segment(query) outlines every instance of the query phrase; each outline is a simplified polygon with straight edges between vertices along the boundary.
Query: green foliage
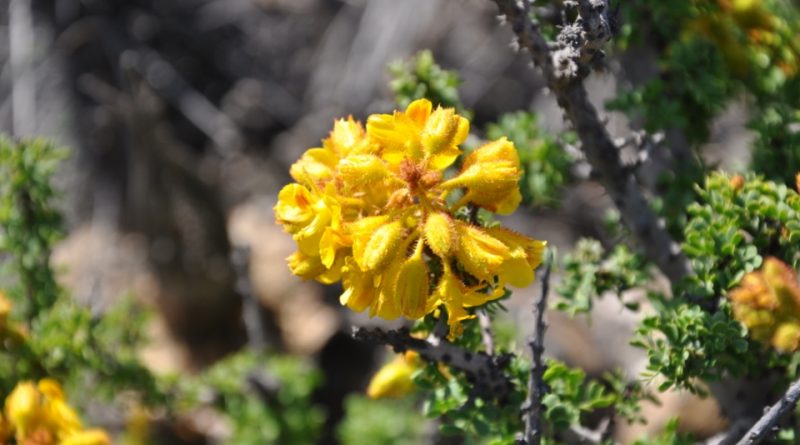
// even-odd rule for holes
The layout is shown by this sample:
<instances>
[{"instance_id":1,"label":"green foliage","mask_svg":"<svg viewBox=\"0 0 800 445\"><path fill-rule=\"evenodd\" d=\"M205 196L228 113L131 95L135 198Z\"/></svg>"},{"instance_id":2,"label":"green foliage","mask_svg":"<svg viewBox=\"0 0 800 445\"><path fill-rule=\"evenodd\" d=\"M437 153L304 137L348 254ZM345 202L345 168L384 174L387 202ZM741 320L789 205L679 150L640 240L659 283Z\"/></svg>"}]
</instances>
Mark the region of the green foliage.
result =
<instances>
[{"instance_id":1,"label":"green foliage","mask_svg":"<svg viewBox=\"0 0 800 445\"><path fill-rule=\"evenodd\" d=\"M593 300L610 291L616 292L619 297L626 290L646 284L650 278L647 265L641 256L633 252L625 245L616 245L611 252L605 252L599 241L586 238L579 240L573 252L564 256L564 275L558 288L558 293L563 297L556 302L554 307L573 316L580 313L587 313L591 311ZM636 309L637 304L629 303L629 308Z\"/></svg>"},{"instance_id":2,"label":"green foliage","mask_svg":"<svg viewBox=\"0 0 800 445\"><path fill-rule=\"evenodd\" d=\"M129 301L104 317L95 317L88 308L78 304L57 285L49 261L53 245L60 237L60 215L52 203L56 195L50 180L65 151L44 140L24 140L17 143L0 137L0 175L10 180L0 182L0 228L2 235L0 251L8 255L9 260L3 269L3 281L17 283L7 291L14 305L11 315L12 320L23 319L27 333L17 341L4 343L0 351L0 393L7 394L19 381L53 377L67 385L81 388L80 394L91 385L91 394L106 395L109 399L124 390L136 389L148 403L162 399L154 376L137 360L135 350L141 338L139 333L143 319L137 316Z\"/></svg>"},{"instance_id":3,"label":"green foliage","mask_svg":"<svg viewBox=\"0 0 800 445\"><path fill-rule=\"evenodd\" d=\"M0 178L4 178L0 183L0 251L9 254L12 260L11 269L7 272L18 284L7 291L14 303L21 306L29 321L35 319L40 312L54 303L60 294L48 261L54 243L61 237L61 216L52 204L55 193L50 181L59 160L66 156L65 150L59 150L51 143L43 139L24 140L16 143L0 135Z\"/></svg>"},{"instance_id":4,"label":"green foliage","mask_svg":"<svg viewBox=\"0 0 800 445\"><path fill-rule=\"evenodd\" d=\"M582 369L570 368L563 363L553 360L548 360L543 379L549 390L542 400L545 407L545 418L550 426L558 432L567 428L572 425L581 425L581 414L589 413L601 408L606 408L613 405L617 397L598 382L591 380L587 382L585 373Z\"/></svg>"},{"instance_id":5,"label":"green foliage","mask_svg":"<svg viewBox=\"0 0 800 445\"><path fill-rule=\"evenodd\" d=\"M345 401L345 417L338 430L338 437L342 445L357 445L370 444L393 445L418 445L425 442L425 438L427 431L431 425L420 413L412 399L390 399L372 400L356 395L348 397Z\"/></svg>"},{"instance_id":6,"label":"green foliage","mask_svg":"<svg viewBox=\"0 0 800 445\"><path fill-rule=\"evenodd\" d=\"M759 351L759 347L752 347L746 338L746 329L730 317L727 307L712 314L698 306L654 296L651 299L656 315L646 317L637 330L633 345L646 349L648 357L647 376L653 378L659 375L663 380L659 387L662 392L674 386L696 393L704 394L704 388L699 384L699 380L710 381L717 380L726 373L739 376L744 375L758 366L760 358L752 352Z\"/></svg>"},{"instance_id":7,"label":"green foliage","mask_svg":"<svg viewBox=\"0 0 800 445\"><path fill-rule=\"evenodd\" d=\"M435 61L430 50L422 50L414 57L407 61L400 60L390 64L389 69L392 78L390 86L396 97L396 103L401 107L405 107L416 99L426 98L436 105L456 108L457 112L468 119L472 116L462 105L459 97L458 88L461 81L455 72L442 69Z\"/></svg>"},{"instance_id":8,"label":"green foliage","mask_svg":"<svg viewBox=\"0 0 800 445\"><path fill-rule=\"evenodd\" d=\"M305 362L286 356L269 356L246 352L241 352L219 362L195 379L182 376L174 376L178 391L177 406L186 411L205 404L210 400L212 405L220 410L232 427L232 434L226 443L235 444L313 444L317 439L324 421L324 413L310 403L310 396L320 381L321 375Z\"/></svg>"},{"instance_id":9,"label":"green foliage","mask_svg":"<svg viewBox=\"0 0 800 445\"><path fill-rule=\"evenodd\" d=\"M542 130L537 121L537 114L521 111L502 115L496 124L488 124L486 128L486 137L491 140L498 139L505 136L514 143L518 151L523 172L523 176L520 180L520 187L523 197L523 202L527 205L556 207L560 201L560 194L564 187L573 180L570 170L574 161L571 155L566 152L562 142ZM564 137L570 141L574 140L574 134L568 132Z\"/></svg>"},{"instance_id":10,"label":"green foliage","mask_svg":"<svg viewBox=\"0 0 800 445\"><path fill-rule=\"evenodd\" d=\"M718 298L738 283L743 275L759 267L763 257L774 256L785 261L796 269L800 262L800 195L785 185L767 181L752 175L744 179L741 189L736 188L729 176L719 173L713 173L707 179L703 188L698 188L699 201L688 208L690 219L685 230L684 252L691 259L695 275L689 279L687 291L691 294L707 298Z\"/></svg>"},{"instance_id":11,"label":"green foliage","mask_svg":"<svg viewBox=\"0 0 800 445\"><path fill-rule=\"evenodd\" d=\"M516 433L520 431L522 426L519 416L519 409L525 397L525 391L529 365L519 358L513 358L507 369L513 386L509 393L501 400L486 400L471 395L472 382L460 373L449 371L446 376L436 364L429 364L415 375L415 384L425 392L425 397L423 404L423 413L428 417L441 420L440 433L446 435L462 435L467 445L509 445L514 444Z\"/></svg>"},{"instance_id":12,"label":"green foliage","mask_svg":"<svg viewBox=\"0 0 800 445\"><path fill-rule=\"evenodd\" d=\"M656 297L652 299L656 315L645 318L638 331L634 344L647 349L650 371L665 378L662 389L675 385L694 391L702 390L696 383L698 378L706 381L717 379L727 372L733 375L757 375L771 359L764 356L767 352L748 341L746 329L731 317L728 302L724 298L728 291L739 283L744 274L758 268L765 256L775 256L796 268L800 262L800 196L791 188L754 176L733 178L721 173L713 173L706 180L704 187L697 190L699 201L689 207L683 250L691 261L695 274L688 278L682 289L695 302L709 302L704 307L679 299L671 301ZM709 312L708 306L718 308Z\"/></svg>"}]
</instances>

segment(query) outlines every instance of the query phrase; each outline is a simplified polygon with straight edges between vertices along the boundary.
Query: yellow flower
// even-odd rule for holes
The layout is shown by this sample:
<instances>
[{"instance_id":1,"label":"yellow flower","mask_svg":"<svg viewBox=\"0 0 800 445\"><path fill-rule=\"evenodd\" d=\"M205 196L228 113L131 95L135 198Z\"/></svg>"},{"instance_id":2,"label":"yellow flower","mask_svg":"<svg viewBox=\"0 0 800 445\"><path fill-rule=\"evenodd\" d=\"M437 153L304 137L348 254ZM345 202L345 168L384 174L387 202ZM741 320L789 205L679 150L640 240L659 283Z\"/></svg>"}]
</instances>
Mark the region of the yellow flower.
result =
<instances>
[{"instance_id":1,"label":"yellow flower","mask_svg":"<svg viewBox=\"0 0 800 445\"><path fill-rule=\"evenodd\" d=\"M376 147L372 146L361 123L356 121L350 116L346 119L339 119L334 122L334 127L327 139L323 141L324 148L336 154L339 158L343 158L351 154L358 154L371 153L375 151Z\"/></svg>"},{"instance_id":2,"label":"yellow flower","mask_svg":"<svg viewBox=\"0 0 800 445\"><path fill-rule=\"evenodd\" d=\"M43 444L102 445L111 443L107 435L100 430L84 430L76 411L67 403L61 386L54 379L41 379L37 386L32 382L20 382L5 400L4 418L0 420L0 440L3 434L13 433L17 443Z\"/></svg>"},{"instance_id":3,"label":"yellow flower","mask_svg":"<svg viewBox=\"0 0 800 445\"><path fill-rule=\"evenodd\" d=\"M429 294L429 272L426 261L423 259L422 252L423 241L419 240L412 256L403 262L397 274L394 290L395 305L399 308L402 315L410 319L418 319L423 317L426 313L426 305Z\"/></svg>"},{"instance_id":4,"label":"yellow flower","mask_svg":"<svg viewBox=\"0 0 800 445\"><path fill-rule=\"evenodd\" d=\"M510 249L500 240L488 234L486 230L469 224L458 221L456 227L459 243L456 255L459 262L469 274L482 280L491 281L505 261L510 258Z\"/></svg>"},{"instance_id":5,"label":"yellow flower","mask_svg":"<svg viewBox=\"0 0 800 445\"><path fill-rule=\"evenodd\" d=\"M411 377L413 373L419 366L419 360L417 352L409 351L396 357L377 371L368 385L367 394L371 399L386 398L397 398L405 396L413 392L415 386Z\"/></svg>"},{"instance_id":6,"label":"yellow flower","mask_svg":"<svg viewBox=\"0 0 800 445\"><path fill-rule=\"evenodd\" d=\"M370 316L392 319L402 316L415 320L443 307L449 312L451 337L460 332L460 322L473 316L465 308L481 305L504 294L503 285L525 286L533 280L533 271L541 261L543 243L503 229L485 229L458 219L455 212L469 204L500 213L511 213L521 200L517 182L521 174L520 163L513 144L504 138L487 144L467 156L458 175L445 181L445 171L461 153L459 146L468 136L469 122L449 108L434 108L428 100L413 101L404 111L370 116L365 129L351 118L335 122L333 131L320 148L309 149L292 167L291 173L296 182L281 189L275 209L276 220L297 242L298 250L287 259L294 275L327 283L341 279L344 289L339 302L357 311L368 310ZM448 196L454 192L463 192L461 199L455 201Z\"/></svg>"},{"instance_id":7,"label":"yellow flower","mask_svg":"<svg viewBox=\"0 0 800 445\"><path fill-rule=\"evenodd\" d=\"M747 273L742 279L739 286L730 292L728 296L732 303L734 318L747 327L752 338L763 343L768 344L783 352L791 352L797 350L800 345L800 290L795 273L785 264L776 258L770 257L765 260L761 270Z\"/></svg>"},{"instance_id":8,"label":"yellow flower","mask_svg":"<svg viewBox=\"0 0 800 445\"><path fill-rule=\"evenodd\" d=\"M518 186L518 182L522 174L519 157L513 143L505 138L500 139L486 144L472 152L465 158L459 175L445 182L442 186L448 189L456 187L463 187L468 190L458 203L472 203L496 213L506 215L514 212L522 199Z\"/></svg>"},{"instance_id":9,"label":"yellow flower","mask_svg":"<svg viewBox=\"0 0 800 445\"><path fill-rule=\"evenodd\" d=\"M431 101L420 99L411 103L404 112L397 111L393 114L371 115L367 122L367 134L382 147L382 158L394 166L407 159L417 162L423 161L432 169L443 170L452 164L461 152L458 146L467 138L469 131L469 122L464 118L454 113L453 109L438 108L433 112Z\"/></svg>"},{"instance_id":10,"label":"yellow flower","mask_svg":"<svg viewBox=\"0 0 800 445\"><path fill-rule=\"evenodd\" d=\"M4 410L6 417L15 430L17 439L19 441L24 438L34 430L38 423L42 421L41 396L33 382L22 382L15 387L6 399Z\"/></svg>"}]
</instances>

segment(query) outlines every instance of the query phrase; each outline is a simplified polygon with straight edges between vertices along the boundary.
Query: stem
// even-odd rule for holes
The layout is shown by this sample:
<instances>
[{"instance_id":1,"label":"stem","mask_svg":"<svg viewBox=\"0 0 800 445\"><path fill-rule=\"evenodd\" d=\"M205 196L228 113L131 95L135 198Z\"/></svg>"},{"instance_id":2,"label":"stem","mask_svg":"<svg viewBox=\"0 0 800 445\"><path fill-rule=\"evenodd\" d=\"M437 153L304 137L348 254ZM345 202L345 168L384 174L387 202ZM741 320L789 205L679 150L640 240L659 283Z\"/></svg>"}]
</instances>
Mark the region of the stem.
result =
<instances>
[{"instance_id":1,"label":"stem","mask_svg":"<svg viewBox=\"0 0 800 445\"><path fill-rule=\"evenodd\" d=\"M543 317L546 310L549 287L549 281L552 262L552 255L548 250L542 281L542 289L539 297L535 302L533 306L535 321L535 329L528 343L532 352L532 363L528 385L528 395L522 407L525 428L524 433L524 439L518 440L518 444L531 445L540 445L542 437L542 400L545 390L543 378L545 367L543 362L544 342L544 335L547 327Z\"/></svg>"}]
</instances>

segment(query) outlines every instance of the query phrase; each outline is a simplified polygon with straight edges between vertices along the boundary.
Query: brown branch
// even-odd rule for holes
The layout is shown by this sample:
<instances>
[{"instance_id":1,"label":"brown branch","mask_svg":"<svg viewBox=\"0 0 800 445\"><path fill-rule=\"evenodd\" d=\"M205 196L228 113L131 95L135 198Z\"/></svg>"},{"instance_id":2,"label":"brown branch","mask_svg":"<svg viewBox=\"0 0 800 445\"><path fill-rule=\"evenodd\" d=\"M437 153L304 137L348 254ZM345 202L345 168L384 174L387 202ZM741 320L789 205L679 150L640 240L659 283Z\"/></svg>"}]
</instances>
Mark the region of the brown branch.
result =
<instances>
[{"instance_id":1,"label":"brown branch","mask_svg":"<svg viewBox=\"0 0 800 445\"><path fill-rule=\"evenodd\" d=\"M532 352L532 362L529 379L527 397L522 407L523 419L525 428L523 438L517 440L517 445L540 445L542 434L542 399L546 390L543 378L545 367L543 362L544 344L544 335L547 327L544 316L547 306L547 300L549 289L549 281L552 262L552 254L548 251L543 275L541 281L542 285L540 294L533 306L535 322L535 330L531 336L528 344Z\"/></svg>"},{"instance_id":2,"label":"brown branch","mask_svg":"<svg viewBox=\"0 0 800 445\"><path fill-rule=\"evenodd\" d=\"M600 119L596 110L588 99L583 83L590 70L588 65L599 57L598 48L608 40L607 2L602 0L583 0L579 2L579 16L575 23L564 27L557 42L551 45L544 39L536 24L529 18L527 2L520 6L516 0L493 0L512 27L520 46L528 50L535 63L542 71L547 83L581 140L581 147L593 169L617 206L624 222L634 235L645 254L673 283L677 283L690 273L689 263L648 203L633 174L623 166L618 150Z\"/></svg>"},{"instance_id":3,"label":"brown branch","mask_svg":"<svg viewBox=\"0 0 800 445\"><path fill-rule=\"evenodd\" d=\"M487 400L503 400L512 388L512 384L505 372L505 368L509 363L510 355L493 356L483 352L473 352L450 342L433 334L424 339L412 337L407 329L390 330L386 331L379 328L369 328L354 327L352 335L356 340L373 343L389 345L398 353L410 350L417 352L421 358L429 362L444 363L452 369L463 372L474 385L474 395Z\"/></svg>"}]
</instances>

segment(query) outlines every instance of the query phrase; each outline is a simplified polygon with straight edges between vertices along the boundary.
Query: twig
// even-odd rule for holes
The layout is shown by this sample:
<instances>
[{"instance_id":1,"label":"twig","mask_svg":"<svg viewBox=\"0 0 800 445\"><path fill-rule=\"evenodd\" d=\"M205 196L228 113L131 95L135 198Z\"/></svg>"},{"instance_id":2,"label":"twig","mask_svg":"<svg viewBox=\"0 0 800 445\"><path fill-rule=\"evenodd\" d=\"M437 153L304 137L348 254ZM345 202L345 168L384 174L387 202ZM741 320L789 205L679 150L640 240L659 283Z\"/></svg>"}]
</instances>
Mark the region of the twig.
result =
<instances>
[{"instance_id":1,"label":"twig","mask_svg":"<svg viewBox=\"0 0 800 445\"><path fill-rule=\"evenodd\" d=\"M793 409L800 398L800 379L791 384L786 392L777 403L774 404L750 429L739 441L736 445L753 445L759 443L769 435L774 433L774 429L783 416L788 412Z\"/></svg>"},{"instance_id":2,"label":"twig","mask_svg":"<svg viewBox=\"0 0 800 445\"><path fill-rule=\"evenodd\" d=\"M545 367L543 362L544 342L544 336L546 329L546 324L544 320L544 315L547 305L547 300L549 289L549 281L552 262L552 255L548 250L542 281L542 289L539 297L535 302L533 306L535 321L535 329L528 343L532 352L532 362L528 387L528 395L522 407L523 417L525 428L523 438L517 440L518 445L540 445L542 433L542 400L545 390L543 378Z\"/></svg>"},{"instance_id":3,"label":"twig","mask_svg":"<svg viewBox=\"0 0 800 445\"><path fill-rule=\"evenodd\" d=\"M590 71L587 65L598 57L597 49L610 38L607 32L607 2L599 0L582 0L579 4L579 19L573 25L565 26L556 43L551 46L544 38L536 25L528 16L527 1L521 7L516 0L493 0L512 27L519 45L529 51L536 65L541 68L547 83L581 140L581 147L589 162L618 208L623 220L633 233L646 256L674 283L680 282L690 271L688 261L649 205L633 174L622 164L618 150L589 100L582 81Z\"/></svg>"},{"instance_id":4,"label":"twig","mask_svg":"<svg viewBox=\"0 0 800 445\"><path fill-rule=\"evenodd\" d=\"M487 354L494 355L494 342L491 323L491 319L486 311L481 309L475 312L478 320L483 344Z\"/></svg>"},{"instance_id":5,"label":"twig","mask_svg":"<svg viewBox=\"0 0 800 445\"><path fill-rule=\"evenodd\" d=\"M482 352L473 352L451 343L446 340L435 335L430 335L425 339L413 338L407 329L390 330L386 331L379 328L367 329L369 328L354 327L352 336L357 340L367 342L389 345L398 353L410 350L416 351L423 359L429 362L441 362L453 369L465 373L468 380L474 383L474 394L486 400L503 400L512 388L512 384L505 372L505 368L509 364L510 356L506 355L495 356Z\"/></svg>"}]
</instances>

